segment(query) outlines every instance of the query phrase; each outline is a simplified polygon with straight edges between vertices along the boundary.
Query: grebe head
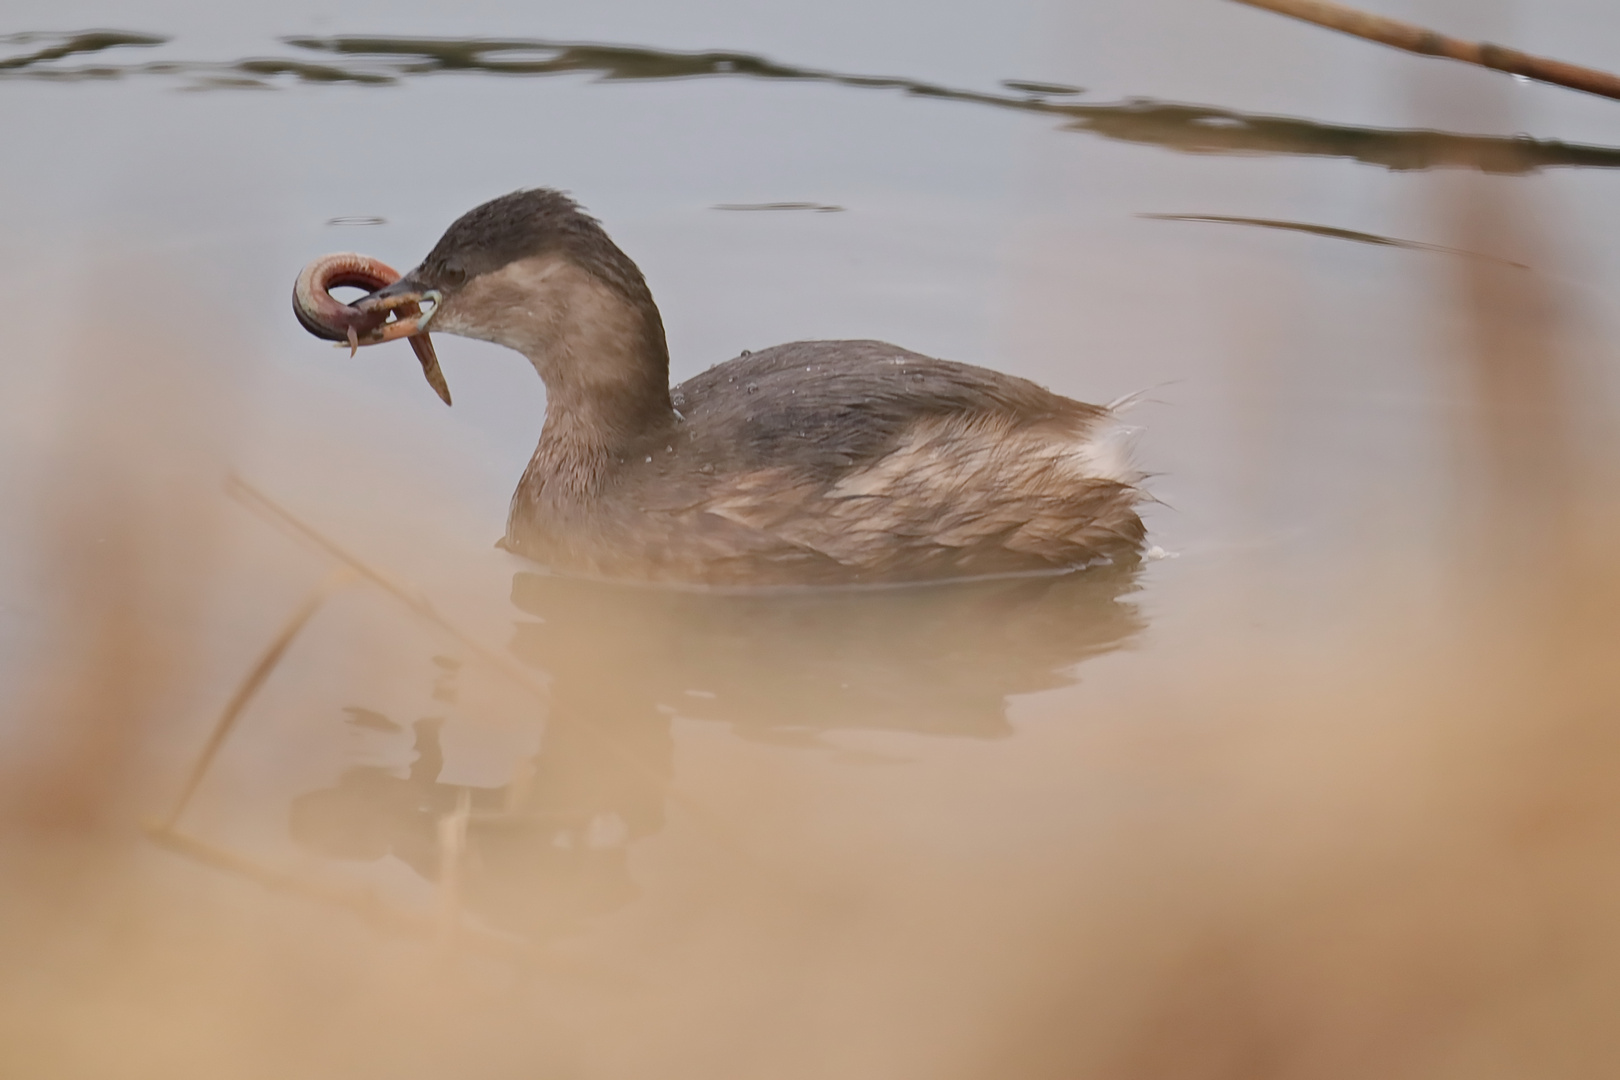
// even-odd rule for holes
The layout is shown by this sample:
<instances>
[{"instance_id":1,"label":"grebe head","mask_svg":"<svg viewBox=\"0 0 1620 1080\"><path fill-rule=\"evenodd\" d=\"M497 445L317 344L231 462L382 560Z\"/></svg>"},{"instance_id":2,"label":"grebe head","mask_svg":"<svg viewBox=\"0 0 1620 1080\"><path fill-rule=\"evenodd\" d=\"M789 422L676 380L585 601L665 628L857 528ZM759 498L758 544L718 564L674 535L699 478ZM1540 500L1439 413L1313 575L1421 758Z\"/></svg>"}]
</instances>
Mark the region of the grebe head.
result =
<instances>
[{"instance_id":1,"label":"grebe head","mask_svg":"<svg viewBox=\"0 0 1620 1080\"><path fill-rule=\"evenodd\" d=\"M450 398L428 336L429 329L494 342L524 353L548 385L548 420L563 410L609 434L669 419L668 354L661 317L639 269L571 198L554 190L536 189L514 192L481 205L455 221L424 260L402 277L374 258L348 253L323 256L303 268L292 297L299 321L315 335L357 347L408 337L432 386L448 404ZM346 284L375 290L350 306L332 296L329 290Z\"/></svg>"},{"instance_id":2,"label":"grebe head","mask_svg":"<svg viewBox=\"0 0 1620 1080\"><path fill-rule=\"evenodd\" d=\"M431 330L494 342L526 354L550 387L652 376L667 391L668 356L661 318L640 270L609 238L600 225L564 193L543 189L517 191L478 206L454 222L422 262L399 279L353 304L361 312L380 313L412 304L421 305L422 314L389 324L388 338Z\"/></svg>"}]
</instances>

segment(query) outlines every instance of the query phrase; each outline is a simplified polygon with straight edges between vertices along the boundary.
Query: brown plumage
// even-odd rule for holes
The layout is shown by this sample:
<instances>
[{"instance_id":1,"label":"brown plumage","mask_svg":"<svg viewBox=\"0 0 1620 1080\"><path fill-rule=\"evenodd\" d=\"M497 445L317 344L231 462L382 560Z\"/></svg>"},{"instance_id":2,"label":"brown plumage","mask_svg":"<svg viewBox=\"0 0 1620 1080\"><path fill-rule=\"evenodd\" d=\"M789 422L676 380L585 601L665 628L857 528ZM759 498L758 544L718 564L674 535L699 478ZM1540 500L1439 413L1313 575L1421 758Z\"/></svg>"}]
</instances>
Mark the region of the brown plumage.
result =
<instances>
[{"instance_id":1,"label":"brown plumage","mask_svg":"<svg viewBox=\"0 0 1620 1080\"><path fill-rule=\"evenodd\" d=\"M547 384L547 411L540 442L513 498L505 546L563 571L613 578L719 585L878 583L1060 570L1102 560L1133 559L1145 534L1135 508L1142 494L1111 410L1058 396L1022 378L928 357L877 341L809 341L742 354L670 390L662 321L641 273L594 221L560 192L519 191L478 207L454 223L418 268L355 305L360 312L409 311L406 301L434 304L428 316L394 324L371 340L431 329L497 342L526 354Z\"/></svg>"}]
</instances>

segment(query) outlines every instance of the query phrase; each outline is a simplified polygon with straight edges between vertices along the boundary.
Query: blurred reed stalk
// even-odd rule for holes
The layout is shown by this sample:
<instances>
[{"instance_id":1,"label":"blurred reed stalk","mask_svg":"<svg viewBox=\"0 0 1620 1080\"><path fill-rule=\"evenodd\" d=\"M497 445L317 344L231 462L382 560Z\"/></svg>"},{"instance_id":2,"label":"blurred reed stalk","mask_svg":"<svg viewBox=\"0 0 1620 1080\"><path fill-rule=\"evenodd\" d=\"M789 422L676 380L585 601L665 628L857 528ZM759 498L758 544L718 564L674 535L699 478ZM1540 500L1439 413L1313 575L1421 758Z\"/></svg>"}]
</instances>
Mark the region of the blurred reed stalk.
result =
<instances>
[{"instance_id":1,"label":"blurred reed stalk","mask_svg":"<svg viewBox=\"0 0 1620 1080\"><path fill-rule=\"evenodd\" d=\"M149 778L145 754L162 729L177 717L197 676L199 646L192 623L208 595L219 550L212 464L223 459L233 400L189 340L177 340L152 323L149 312L162 309L160 276L144 265L139 272L107 270L116 284L101 291L117 299L94 308L67 345L56 443L33 471L34 579L53 603L50 620L36 628L45 659L27 686L10 688L12 714L25 718L30 751L0 765L0 816L34 831L91 836L132 826L126 803Z\"/></svg>"},{"instance_id":2,"label":"blurred reed stalk","mask_svg":"<svg viewBox=\"0 0 1620 1080\"><path fill-rule=\"evenodd\" d=\"M1462 373L1474 395L1473 436L1485 458L1478 464L1489 487L1486 530L1500 555L1534 553L1536 560L1552 567L1567 562L1567 544L1576 529L1577 486L1584 469L1576 446L1573 384L1567 340L1568 316L1545 273L1516 273L1486 260L1451 260L1457 306L1464 316L1458 353ZM1489 177L1470 176L1445 178L1443 204L1437 208L1451 240L1551 266L1558 256L1538 226L1520 182L1506 184Z\"/></svg>"}]
</instances>

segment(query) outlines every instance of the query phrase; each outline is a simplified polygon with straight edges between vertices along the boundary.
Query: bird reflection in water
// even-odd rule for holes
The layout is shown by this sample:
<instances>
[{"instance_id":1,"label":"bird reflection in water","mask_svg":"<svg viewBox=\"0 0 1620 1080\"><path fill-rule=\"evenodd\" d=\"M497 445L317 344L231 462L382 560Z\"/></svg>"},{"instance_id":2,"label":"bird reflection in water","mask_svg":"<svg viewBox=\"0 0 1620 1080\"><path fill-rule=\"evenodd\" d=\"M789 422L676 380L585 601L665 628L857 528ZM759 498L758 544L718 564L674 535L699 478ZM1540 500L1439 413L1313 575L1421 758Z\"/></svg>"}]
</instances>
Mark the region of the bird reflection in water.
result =
<instances>
[{"instance_id":1,"label":"bird reflection in water","mask_svg":"<svg viewBox=\"0 0 1620 1080\"><path fill-rule=\"evenodd\" d=\"M566 932L586 918L622 907L638 895L626 862L630 845L662 828L672 771L675 718L726 723L741 738L869 761L824 740L831 733L871 731L982 739L1009 737L1008 699L1073 683L1084 660L1122 648L1143 630L1146 621L1129 597L1139 586L1135 561L1065 574L886 589L830 589L726 594L606 584L525 571L514 576L512 601L525 615L510 644L511 652L549 677L551 701L539 751L512 769L513 780L496 788L443 783L442 719L424 719L413 724L415 759L406 776L372 764L349 769L333 787L301 795L291 806L290 835L304 849L341 860L376 861L393 854L429 882L441 874L440 823L465 800L469 807L460 893L465 909L492 928L540 941ZM351 709L352 723L371 729L399 728L369 710ZM435 698L453 698L455 671L440 671Z\"/></svg>"}]
</instances>

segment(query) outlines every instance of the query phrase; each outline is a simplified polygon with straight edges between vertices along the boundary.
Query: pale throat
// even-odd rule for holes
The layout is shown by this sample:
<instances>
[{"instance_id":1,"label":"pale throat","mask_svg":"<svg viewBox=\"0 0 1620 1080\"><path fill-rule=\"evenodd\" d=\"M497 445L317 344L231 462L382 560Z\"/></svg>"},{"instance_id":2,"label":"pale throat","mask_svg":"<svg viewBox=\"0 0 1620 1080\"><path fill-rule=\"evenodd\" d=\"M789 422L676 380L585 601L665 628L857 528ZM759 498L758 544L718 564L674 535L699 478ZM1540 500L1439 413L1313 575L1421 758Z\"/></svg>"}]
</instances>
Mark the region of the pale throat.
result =
<instances>
[{"instance_id":1,"label":"pale throat","mask_svg":"<svg viewBox=\"0 0 1620 1080\"><path fill-rule=\"evenodd\" d=\"M498 343L524 353L544 381L547 395L546 416L531 470L555 471L568 488L593 487L601 472L676 422L668 391L668 359L661 326L649 295L643 308L564 256L550 254L519 260L474 279L446 309L436 328Z\"/></svg>"}]
</instances>

